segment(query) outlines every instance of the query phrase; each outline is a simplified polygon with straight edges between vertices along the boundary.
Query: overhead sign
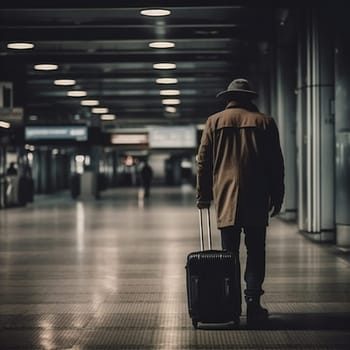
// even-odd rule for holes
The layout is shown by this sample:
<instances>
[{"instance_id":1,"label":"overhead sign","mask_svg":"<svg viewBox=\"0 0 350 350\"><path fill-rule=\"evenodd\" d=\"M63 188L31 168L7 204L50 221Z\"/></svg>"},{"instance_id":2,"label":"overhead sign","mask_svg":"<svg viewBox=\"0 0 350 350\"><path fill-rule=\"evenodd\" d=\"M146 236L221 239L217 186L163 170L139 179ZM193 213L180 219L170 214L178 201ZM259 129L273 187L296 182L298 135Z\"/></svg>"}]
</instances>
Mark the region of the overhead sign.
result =
<instances>
[{"instance_id":1,"label":"overhead sign","mask_svg":"<svg viewBox=\"0 0 350 350\"><path fill-rule=\"evenodd\" d=\"M162 148L166 149L179 148L195 148L197 145L197 134L195 126L154 126L149 128L149 144L150 148Z\"/></svg>"},{"instance_id":2,"label":"overhead sign","mask_svg":"<svg viewBox=\"0 0 350 350\"><path fill-rule=\"evenodd\" d=\"M118 145L135 145L148 144L148 135L146 134L125 134L119 133L121 134L111 134L110 139L111 144Z\"/></svg>"},{"instance_id":3,"label":"overhead sign","mask_svg":"<svg viewBox=\"0 0 350 350\"><path fill-rule=\"evenodd\" d=\"M78 141L80 142L88 140L88 130L87 126L80 126L76 125L72 126L25 126L25 141L41 141L46 140L51 141L56 140L69 141Z\"/></svg>"}]
</instances>

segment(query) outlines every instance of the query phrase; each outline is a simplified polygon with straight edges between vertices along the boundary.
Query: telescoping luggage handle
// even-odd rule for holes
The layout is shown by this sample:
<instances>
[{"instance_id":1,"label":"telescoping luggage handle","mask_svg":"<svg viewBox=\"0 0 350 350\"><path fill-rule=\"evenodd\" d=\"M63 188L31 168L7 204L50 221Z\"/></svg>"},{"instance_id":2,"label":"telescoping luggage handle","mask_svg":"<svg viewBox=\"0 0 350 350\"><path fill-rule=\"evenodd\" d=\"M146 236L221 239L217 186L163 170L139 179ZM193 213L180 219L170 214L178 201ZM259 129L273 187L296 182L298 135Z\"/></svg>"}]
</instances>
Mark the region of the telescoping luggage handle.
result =
<instances>
[{"instance_id":1,"label":"telescoping luggage handle","mask_svg":"<svg viewBox=\"0 0 350 350\"><path fill-rule=\"evenodd\" d=\"M205 210L207 215L206 214L207 219L208 243L208 249L211 250L212 248L211 230L210 217L210 209L208 208L204 209L199 209L199 217L200 235L200 241L201 251L205 250L204 249L204 241L203 226L203 222L202 211Z\"/></svg>"}]
</instances>

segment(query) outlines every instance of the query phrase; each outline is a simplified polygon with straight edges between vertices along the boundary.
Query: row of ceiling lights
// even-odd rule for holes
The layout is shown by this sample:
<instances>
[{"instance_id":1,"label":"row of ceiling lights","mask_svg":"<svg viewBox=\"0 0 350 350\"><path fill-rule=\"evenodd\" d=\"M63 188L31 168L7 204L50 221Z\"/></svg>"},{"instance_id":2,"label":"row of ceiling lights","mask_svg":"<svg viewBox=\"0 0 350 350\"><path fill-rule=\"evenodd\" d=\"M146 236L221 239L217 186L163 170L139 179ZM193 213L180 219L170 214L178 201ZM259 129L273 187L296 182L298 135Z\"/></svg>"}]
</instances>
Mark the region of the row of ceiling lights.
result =
<instances>
[{"instance_id":1,"label":"row of ceiling lights","mask_svg":"<svg viewBox=\"0 0 350 350\"><path fill-rule=\"evenodd\" d=\"M169 113L176 113L177 111L175 105L180 105L180 99L174 98L167 98L162 100L162 104L166 106L165 111ZM171 14L171 11L167 9L149 9L140 11L141 15L157 17L162 16L166 16ZM150 43L148 47L155 48L171 48L175 47L175 43L167 41L162 42L158 42ZM153 65L153 69L176 69L176 63L158 63ZM180 91L176 89L170 89L168 90L160 90L160 96L180 96ZM178 80L175 78L159 78L155 81L160 84L177 84Z\"/></svg>"},{"instance_id":2,"label":"row of ceiling lights","mask_svg":"<svg viewBox=\"0 0 350 350\"><path fill-rule=\"evenodd\" d=\"M147 9L139 11L141 15L155 17L171 15L171 11L166 9ZM162 100L162 104L166 106L165 110L170 113L174 113L177 111L175 105L180 104L180 100L175 98L166 98ZM18 42L8 43L6 48L19 50L34 49L34 43ZM115 114L108 114L108 108L94 107L92 109L92 113L101 114L101 120L115 120ZM162 49L175 47L175 43L167 41L157 41L149 43L149 47ZM57 64L37 64L33 66L35 70L50 71L59 69ZM176 63L155 63L152 68L161 70L170 69L176 69ZM68 86L72 86L76 84L76 81L72 79L58 79L54 81L54 85ZM160 90L160 96L176 96L180 95L180 91L176 89L171 89L167 90ZM155 83L162 84L175 84L179 81L175 78L157 78ZM86 91L80 90L72 90L67 92L67 95L71 97L83 97L87 96ZM99 100L82 100L80 105L87 106L99 106Z\"/></svg>"},{"instance_id":3,"label":"row of ceiling lights","mask_svg":"<svg viewBox=\"0 0 350 350\"><path fill-rule=\"evenodd\" d=\"M26 50L33 49L35 45L33 43L25 42L15 42L11 43L8 43L7 46L8 49L19 50ZM152 48L156 48L160 49L171 48L175 47L175 43L174 42L166 41L156 41L148 43L150 44L147 45Z\"/></svg>"},{"instance_id":4,"label":"row of ceiling lights","mask_svg":"<svg viewBox=\"0 0 350 350\"><path fill-rule=\"evenodd\" d=\"M113 114L108 114L109 110L106 108L99 107L99 108L96 107L91 110L93 114L101 114L100 118L103 120L113 120L117 117ZM37 64L33 66L35 70L48 71L53 71L58 69L58 64ZM32 49L35 45L31 43L10 43L6 46L11 49ZM72 79L54 79L54 84L58 86L74 86L76 83L76 81ZM72 90L67 92L67 96L74 97L87 97L87 92L83 90ZM96 100L82 100L80 105L87 106L98 106L100 101Z\"/></svg>"}]
</instances>

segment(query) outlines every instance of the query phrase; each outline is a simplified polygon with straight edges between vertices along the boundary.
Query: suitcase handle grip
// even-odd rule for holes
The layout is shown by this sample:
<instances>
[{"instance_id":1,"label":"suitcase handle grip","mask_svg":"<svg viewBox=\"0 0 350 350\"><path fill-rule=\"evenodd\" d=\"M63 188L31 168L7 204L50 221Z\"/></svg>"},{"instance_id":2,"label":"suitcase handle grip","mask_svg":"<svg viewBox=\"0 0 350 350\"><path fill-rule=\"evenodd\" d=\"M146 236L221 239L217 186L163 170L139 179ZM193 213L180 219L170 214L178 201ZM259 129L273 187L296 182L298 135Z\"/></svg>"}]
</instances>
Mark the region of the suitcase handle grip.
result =
<instances>
[{"instance_id":1,"label":"suitcase handle grip","mask_svg":"<svg viewBox=\"0 0 350 350\"><path fill-rule=\"evenodd\" d=\"M211 228L210 215L210 209L208 208L204 209L199 209L199 219L200 243L201 251L205 250L204 249L204 243L203 224L203 219L202 210L206 210L207 225L208 243L208 249L211 250L212 248Z\"/></svg>"}]
</instances>

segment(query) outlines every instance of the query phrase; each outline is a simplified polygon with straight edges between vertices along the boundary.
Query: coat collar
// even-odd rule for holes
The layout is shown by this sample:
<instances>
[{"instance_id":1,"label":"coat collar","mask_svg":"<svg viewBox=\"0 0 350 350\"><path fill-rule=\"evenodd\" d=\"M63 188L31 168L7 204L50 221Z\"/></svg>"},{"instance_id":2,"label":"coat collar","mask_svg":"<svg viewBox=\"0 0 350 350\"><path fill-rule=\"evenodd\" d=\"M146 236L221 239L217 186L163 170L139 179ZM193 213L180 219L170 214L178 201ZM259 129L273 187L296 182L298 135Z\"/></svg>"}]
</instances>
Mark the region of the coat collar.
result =
<instances>
[{"instance_id":1,"label":"coat collar","mask_svg":"<svg viewBox=\"0 0 350 350\"><path fill-rule=\"evenodd\" d=\"M256 105L251 102L244 102L230 101L227 105L225 109L234 108L240 108L255 112L258 112L258 107L257 109Z\"/></svg>"}]
</instances>

